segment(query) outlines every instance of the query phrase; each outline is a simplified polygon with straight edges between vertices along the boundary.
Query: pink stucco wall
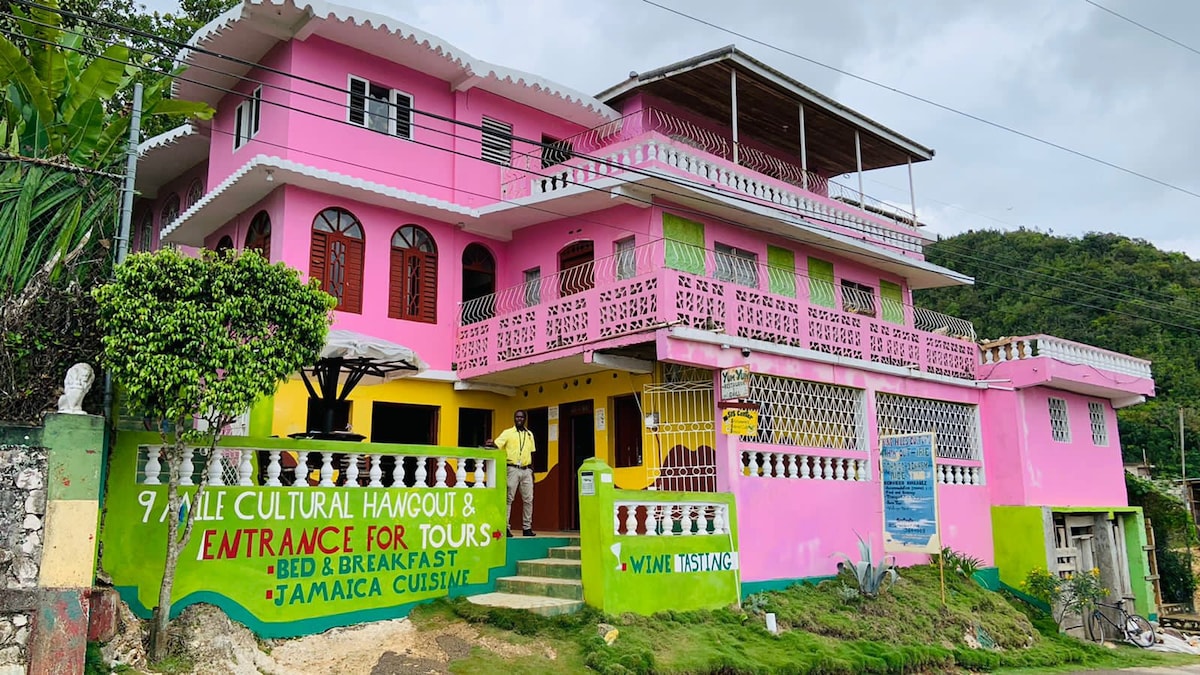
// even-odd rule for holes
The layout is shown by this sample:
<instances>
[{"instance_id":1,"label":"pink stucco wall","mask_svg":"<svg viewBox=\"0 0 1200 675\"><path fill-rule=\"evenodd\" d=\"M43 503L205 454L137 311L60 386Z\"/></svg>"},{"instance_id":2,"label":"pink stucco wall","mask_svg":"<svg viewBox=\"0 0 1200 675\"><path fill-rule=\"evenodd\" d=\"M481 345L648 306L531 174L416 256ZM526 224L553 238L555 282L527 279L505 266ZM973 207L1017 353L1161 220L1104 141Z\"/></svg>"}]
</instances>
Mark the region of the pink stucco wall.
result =
<instances>
[{"instance_id":1,"label":"pink stucco wall","mask_svg":"<svg viewBox=\"0 0 1200 675\"><path fill-rule=\"evenodd\" d=\"M229 88L236 92L227 94L216 105L217 112L212 121L212 126L207 180L210 186L216 186L253 157L260 154L287 158L290 139L287 120L301 115L287 109L297 105L294 91L300 81L255 67L249 71L243 80ZM260 112L260 130L254 138L235 151L234 147L235 109L261 85L263 101ZM293 73L293 43L281 43L271 49L260 61L265 67Z\"/></svg>"},{"instance_id":2,"label":"pink stucco wall","mask_svg":"<svg viewBox=\"0 0 1200 675\"><path fill-rule=\"evenodd\" d=\"M1036 388L1020 392L1024 411L1023 423L1028 431L1028 447L1023 471L1027 503L1054 506L1125 506L1127 500L1116 416L1109 402L1061 391ZM1067 401L1071 435L1070 443L1052 440L1050 418L1047 400L1050 396ZM1108 440L1107 446L1096 445L1093 441L1088 410L1088 401L1098 401L1104 406Z\"/></svg>"}]
</instances>

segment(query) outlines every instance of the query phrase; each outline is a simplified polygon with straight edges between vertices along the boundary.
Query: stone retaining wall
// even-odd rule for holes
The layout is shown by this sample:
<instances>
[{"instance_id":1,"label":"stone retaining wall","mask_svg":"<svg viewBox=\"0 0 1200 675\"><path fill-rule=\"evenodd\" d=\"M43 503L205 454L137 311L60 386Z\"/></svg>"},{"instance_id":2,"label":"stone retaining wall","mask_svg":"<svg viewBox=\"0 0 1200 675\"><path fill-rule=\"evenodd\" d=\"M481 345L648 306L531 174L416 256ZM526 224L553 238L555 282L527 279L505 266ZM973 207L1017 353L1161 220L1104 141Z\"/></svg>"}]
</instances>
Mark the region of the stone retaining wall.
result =
<instances>
[{"instance_id":1,"label":"stone retaining wall","mask_svg":"<svg viewBox=\"0 0 1200 675\"><path fill-rule=\"evenodd\" d=\"M43 530L47 499L46 482L48 454L46 448L24 445L0 445L0 672L6 672L16 666L23 670L28 660L27 647L32 626L43 546Z\"/></svg>"}]
</instances>

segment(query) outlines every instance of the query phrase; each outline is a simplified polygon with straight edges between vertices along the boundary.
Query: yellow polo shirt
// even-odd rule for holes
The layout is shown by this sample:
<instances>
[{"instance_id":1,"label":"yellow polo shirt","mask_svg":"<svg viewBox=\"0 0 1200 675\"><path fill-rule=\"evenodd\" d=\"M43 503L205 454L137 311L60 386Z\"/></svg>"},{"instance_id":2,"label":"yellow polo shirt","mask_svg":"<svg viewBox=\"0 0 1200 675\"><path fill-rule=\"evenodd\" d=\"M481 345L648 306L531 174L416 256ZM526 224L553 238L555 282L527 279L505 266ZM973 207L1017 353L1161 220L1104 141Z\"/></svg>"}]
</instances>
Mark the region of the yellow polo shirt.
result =
<instances>
[{"instance_id":1,"label":"yellow polo shirt","mask_svg":"<svg viewBox=\"0 0 1200 675\"><path fill-rule=\"evenodd\" d=\"M515 426L503 431L494 441L496 447L505 451L508 464L516 464L522 467L530 465L532 460L532 455L535 450L535 441L532 432L527 429L523 431L518 431Z\"/></svg>"}]
</instances>

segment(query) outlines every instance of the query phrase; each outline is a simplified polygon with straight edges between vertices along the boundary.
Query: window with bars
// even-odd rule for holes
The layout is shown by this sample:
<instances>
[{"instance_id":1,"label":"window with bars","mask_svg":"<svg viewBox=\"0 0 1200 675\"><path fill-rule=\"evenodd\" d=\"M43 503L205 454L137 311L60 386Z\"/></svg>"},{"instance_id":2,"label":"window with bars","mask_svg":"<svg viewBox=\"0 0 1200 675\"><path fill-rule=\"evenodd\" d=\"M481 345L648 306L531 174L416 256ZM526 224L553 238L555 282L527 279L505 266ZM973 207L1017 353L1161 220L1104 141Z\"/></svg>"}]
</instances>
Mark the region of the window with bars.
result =
<instances>
[{"instance_id":1,"label":"window with bars","mask_svg":"<svg viewBox=\"0 0 1200 675\"><path fill-rule=\"evenodd\" d=\"M393 234L391 245L389 308L388 317L393 318L436 324L437 276L437 251L435 242L426 230L416 225L404 225Z\"/></svg>"},{"instance_id":2,"label":"window with bars","mask_svg":"<svg viewBox=\"0 0 1200 675\"><path fill-rule=\"evenodd\" d=\"M513 143L513 130L512 125L504 122L484 117L481 124L482 128L481 158L485 161L504 166L510 166L511 162Z\"/></svg>"},{"instance_id":3,"label":"window with bars","mask_svg":"<svg viewBox=\"0 0 1200 675\"><path fill-rule=\"evenodd\" d=\"M714 243L715 263L715 279L735 283L753 288L758 288L758 270L757 257L755 253L720 243Z\"/></svg>"},{"instance_id":4,"label":"window with bars","mask_svg":"<svg viewBox=\"0 0 1200 675\"><path fill-rule=\"evenodd\" d=\"M1105 409L1102 403L1093 401L1088 403L1089 413L1093 444L1097 446L1108 446L1109 442Z\"/></svg>"},{"instance_id":5,"label":"window with bars","mask_svg":"<svg viewBox=\"0 0 1200 675\"><path fill-rule=\"evenodd\" d=\"M632 279L636 273L635 250L635 237L628 237L614 242L614 251L616 258L616 276L617 280Z\"/></svg>"},{"instance_id":6,"label":"window with bars","mask_svg":"<svg viewBox=\"0 0 1200 675\"><path fill-rule=\"evenodd\" d=\"M760 404L758 432L756 436L743 436L742 441L841 450L865 450L867 446L865 392L859 389L753 373L750 380L750 401Z\"/></svg>"},{"instance_id":7,"label":"window with bars","mask_svg":"<svg viewBox=\"0 0 1200 675\"><path fill-rule=\"evenodd\" d=\"M250 96L235 108L234 119L234 150L241 148L259 132L261 117L262 87L257 87Z\"/></svg>"},{"instance_id":8,"label":"window with bars","mask_svg":"<svg viewBox=\"0 0 1200 675\"><path fill-rule=\"evenodd\" d=\"M180 213L180 198L178 194L172 193L164 202L160 215L160 232L165 228L171 225L178 217Z\"/></svg>"},{"instance_id":9,"label":"window with bars","mask_svg":"<svg viewBox=\"0 0 1200 675\"><path fill-rule=\"evenodd\" d=\"M559 140L543 134L541 141L541 167L544 169L563 163L573 157L573 146L571 142L567 140Z\"/></svg>"},{"instance_id":10,"label":"window with bars","mask_svg":"<svg viewBox=\"0 0 1200 675\"><path fill-rule=\"evenodd\" d=\"M413 139L413 125L412 118L413 99L410 94L383 86L358 77L349 76L348 123L407 139Z\"/></svg>"},{"instance_id":11,"label":"window with bars","mask_svg":"<svg viewBox=\"0 0 1200 675\"><path fill-rule=\"evenodd\" d=\"M968 460L982 460L978 407L974 405L881 393L876 394L876 416L879 435L898 435L934 432L936 436L937 456L945 459Z\"/></svg>"},{"instance_id":12,"label":"window with bars","mask_svg":"<svg viewBox=\"0 0 1200 675\"><path fill-rule=\"evenodd\" d=\"M186 198L184 208L190 208L200 201L204 194L204 186L200 177L193 180L188 189Z\"/></svg>"},{"instance_id":13,"label":"window with bars","mask_svg":"<svg viewBox=\"0 0 1200 675\"><path fill-rule=\"evenodd\" d=\"M1059 442L1070 442L1071 438L1067 400L1052 397L1048 399L1048 408L1051 427L1052 440Z\"/></svg>"},{"instance_id":14,"label":"window with bars","mask_svg":"<svg viewBox=\"0 0 1200 675\"><path fill-rule=\"evenodd\" d=\"M540 267L536 267L524 271L524 301L526 307L533 307L541 303L540 280Z\"/></svg>"},{"instance_id":15,"label":"window with bars","mask_svg":"<svg viewBox=\"0 0 1200 675\"><path fill-rule=\"evenodd\" d=\"M876 315L876 305L873 287L847 280L841 280L843 311L872 316Z\"/></svg>"},{"instance_id":16,"label":"window with bars","mask_svg":"<svg viewBox=\"0 0 1200 675\"><path fill-rule=\"evenodd\" d=\"M320 280L321 289L338 299L335 309L348 312L362 313L362 299L364 236L362 225L356 217L345 209L333 207L322 210L314 220L310 253L310 278Z\"/></svg>"}]
</instances>

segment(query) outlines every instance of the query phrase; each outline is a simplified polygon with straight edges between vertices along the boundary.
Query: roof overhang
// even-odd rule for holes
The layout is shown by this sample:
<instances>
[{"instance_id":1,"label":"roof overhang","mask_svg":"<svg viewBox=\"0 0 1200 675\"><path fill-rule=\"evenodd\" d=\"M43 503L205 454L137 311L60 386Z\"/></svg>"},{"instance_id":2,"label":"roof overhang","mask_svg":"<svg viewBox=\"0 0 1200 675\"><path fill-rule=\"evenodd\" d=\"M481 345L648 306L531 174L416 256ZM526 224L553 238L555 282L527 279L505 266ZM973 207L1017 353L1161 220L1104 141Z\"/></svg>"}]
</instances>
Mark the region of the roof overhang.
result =
<instances>
[{"instance_id":1,"label":"roof overhang","mask_svg":"<svg viewBox=\"0 0 1200 675\"><path fill-rule=\"evenodd\" d=\"M210 128L206 125L192 123L182 125L147 140L138 146L139 162L135 182L135 189L139 195L148 198L156 198L159 188L208 158L210 139Z\"/></svg>"},{"instance_id":2,"label":"roof overhang","mask_svg":"<svg viewBox=\"0 0 1200 675\"><path fill-rule=\"evenodd\" d=\"M619 116L616 111L594 97L525 72L503 67L478 59L439 38L419 30L389 16L317 0L245 0L200 29L187 44L236 59L232 60L186 48L178 54L181 62L187 69L186 80L176 79L172 88L176 98L201 101L214 105L251 69L239 61L259 62L277 43L295 39L302 41L316 35L402 65L408 66L443 80L454 90L481 89L585 126L596 126Z\"/></svg>"},{"instance_id":3,"label":"roof overhang","mask_svg":"<svg viewBox=\"0 0 1200 675\"><path fill-rule=\"evenodd\" d=\"M932 159L934 151L831 99L732 46L727 46L650 72L638 74L598 94L597 99L613 104L635 93L644 92L675 103L719 122L732 119L731 71L738 73L737 96L741 134L798 156L800 151L799 130L799 108L803 106L810 168L825 177L856 171L854 132L859 131L864 171Z\"/></svg>"},{"instance_id":4,"label":"roof overhang","mask_svg":"<svg viewBox=\"0 0 1200 675\"><path fill-rule=\"evenodd\" d=\"M208 193L163 230L163 241L202 247L206 237L281 186L290 185L379 206L402 209L413 214L447 222L454 222L477 215L473 209L381 184L271 156L259 155L254 157Z\"/></svg>"}]
</instances>

